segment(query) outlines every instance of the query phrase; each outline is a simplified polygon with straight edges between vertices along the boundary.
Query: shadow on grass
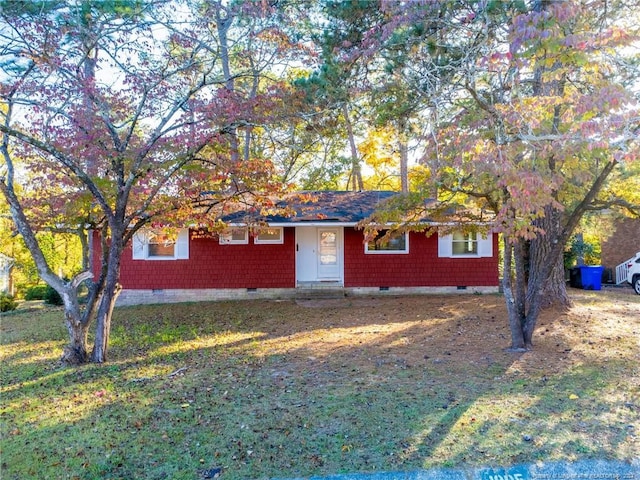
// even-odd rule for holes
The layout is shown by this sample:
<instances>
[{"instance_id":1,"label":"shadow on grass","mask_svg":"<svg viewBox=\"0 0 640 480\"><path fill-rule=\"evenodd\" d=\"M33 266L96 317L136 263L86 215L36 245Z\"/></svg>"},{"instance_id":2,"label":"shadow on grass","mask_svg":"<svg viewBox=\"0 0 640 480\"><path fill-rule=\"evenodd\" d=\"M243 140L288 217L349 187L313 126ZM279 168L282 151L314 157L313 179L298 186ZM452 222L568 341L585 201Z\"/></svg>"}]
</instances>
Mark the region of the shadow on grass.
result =
<instances>
[{"instance_id":1,"label":"shadow on grass","mask_svg":"<svg viewBox=\"0 0 640 480\"><path fill-rule=\"evenodd\" d=\"M270 478L358 471L409 470L430 466L500 464L576 456L618 456L633 446L623 426L632 424L637 413L624 403L633 390L619 391L630 375L626 361L590 362L588 367L569 368L549 376L544 371L522 374L515 367L530 354L516 355L478 345L479 334L488 344L503 345L506 326L485 311L481 319L477 299L453 302L450 296L428 311L408 311L401 298L393 304L374 302L368 307L313 310L287 303L227 304L118 309L114 322L113 363L52 372L39 362L34 362L35 378L3 395L3 478L45 477L112 478L196 478L199 469L223 466L226 478ZM499 299L481 308L496 309ZM604 412L610 412L604 424L600 419Z\"/></svg>"},{"instance_id":2,"label":"shadow on grass","mask_svg":"<svg viewBox=\"0 0 640 480\"><path fill-rule=\"evenodd\" d=\"M604 399L598 400L598 388L582 395L581 400L569 400L565 390L557 391L560 384L589 386L593 377L612 365L594 365L590 370L559 376L553 385L529 384L528 402L514 403L508 415L484 413L482 405L495 406L495 399L523 397L523 387L516 382L502 384L498 395L490 386L465 393L463 389L440 392L438 386L395 384L389 381L373 388L347 382L314 387L302 377L291 377L282 384L272 378L271 370L247 363L245 368L230 368L227 374L204 379L205 370L139 383L109 380L106 375L94 379L90 391L72 382L73 377L50 382L57 395L43 394L51 403L64 396L73 399L45 419L34 419L38 412L29 407L38 399L28 393L15 411L3 410L3 420L10 430L3 433L3 478L55 478L68 475L87 479L110 478L193 478L200 467L225 466L228 478L290 477L356 471L411 470L428 466L503 465L555 458L616 458L616 448L627 441L620 420L609 425L596 419L613 406ZM534 437L529 441L523 440L524 433ZM27 412L31 420L19 418ZM576 428L588 429L582 435ZM623 363L612 367L622 370ZM581 422L572 421L577 415Z\"/></svg>"}]
</instances>

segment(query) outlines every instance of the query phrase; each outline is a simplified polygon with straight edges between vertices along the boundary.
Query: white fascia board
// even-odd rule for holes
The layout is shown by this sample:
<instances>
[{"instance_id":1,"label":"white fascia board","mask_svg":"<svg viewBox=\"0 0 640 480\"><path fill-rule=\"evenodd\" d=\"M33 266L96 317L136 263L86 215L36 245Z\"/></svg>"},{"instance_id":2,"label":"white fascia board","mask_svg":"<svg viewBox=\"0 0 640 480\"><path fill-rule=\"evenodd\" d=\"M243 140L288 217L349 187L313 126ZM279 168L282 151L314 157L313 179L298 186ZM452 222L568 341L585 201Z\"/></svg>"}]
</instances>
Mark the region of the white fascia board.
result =
<instances>
[{"instance_id":1,"label":"white fascia board","mask_svg":"<svg viewBox=\"0 0 640 480\"><path fill-rule=\"evenodd\" d=\"M340 222L318 221L303 221L301 222L265 222L270 227L302 227L306 226L313 227L354 227L358 226L359 222ZM429 227L443 225L442 223L432 222L424 222L424 227ZM230 223L226 226L237 227L246 227L247 223ZM392 227L399 224L390 222L383 225L378 225L381 227Z\"/></svg>"},{"instance_id":2,"label":"white fascia board","mask_svg":"<svg viewBox=\"0 0 640 480\"><path fill-rule=\"evenodd\" d=\"M487 221L485 222L470 222L462 224L458 222L431 222L427 223L430 225L437 226L448 226L452 227L464 225L490 226L494 225L496 223L488 221Z\"/></svg>"},{"instance_id":3,"label":"white fascia board","mask_svg":"<svg viewBox=\"0 0 640 480\"><path fill-rule=\"evenodd\" d=\"M325 222L319 221L317 222L311 221L307 222L269 222L267 223L269 227L306 227L304 226L313 227L353 227L358 224L355 222Z\"/></svg>"}]
</instances>

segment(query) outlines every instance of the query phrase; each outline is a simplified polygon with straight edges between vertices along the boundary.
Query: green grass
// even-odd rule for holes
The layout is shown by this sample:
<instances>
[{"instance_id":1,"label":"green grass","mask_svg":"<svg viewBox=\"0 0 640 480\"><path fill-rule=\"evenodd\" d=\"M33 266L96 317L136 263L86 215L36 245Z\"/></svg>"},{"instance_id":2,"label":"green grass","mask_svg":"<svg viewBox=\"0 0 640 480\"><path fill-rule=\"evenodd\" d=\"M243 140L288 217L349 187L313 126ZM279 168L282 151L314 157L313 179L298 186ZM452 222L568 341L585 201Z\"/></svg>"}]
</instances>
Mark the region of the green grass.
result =
<instances>
[{"instance_id":1,"label":"green grass","mask_svg":"<svg viewBox=\"0 0 640 480\"><path fill-rule=\"evenodd\" d=\"M57 362L66 338L60 310L17 313L1 317L1 479L95 479L196 479L203 468L224 467L223 479L254 479L303 476L360 471L411 470L435 466L502 465L532 461L589 458L630 459L640 452L638 340L640 303L632 295L614 303L584 294L574 312L557 319L551 314L541 321L538 349L520 356L503 352L508 334L501 297L452 297L392 299L327 308L306 308L291 302L234 302L117 308L114 319L109 363L64 369ZM484 308L494 316L476 314ZM615 309L624 300L626 308Z\"/></svg>"}]
</instances>

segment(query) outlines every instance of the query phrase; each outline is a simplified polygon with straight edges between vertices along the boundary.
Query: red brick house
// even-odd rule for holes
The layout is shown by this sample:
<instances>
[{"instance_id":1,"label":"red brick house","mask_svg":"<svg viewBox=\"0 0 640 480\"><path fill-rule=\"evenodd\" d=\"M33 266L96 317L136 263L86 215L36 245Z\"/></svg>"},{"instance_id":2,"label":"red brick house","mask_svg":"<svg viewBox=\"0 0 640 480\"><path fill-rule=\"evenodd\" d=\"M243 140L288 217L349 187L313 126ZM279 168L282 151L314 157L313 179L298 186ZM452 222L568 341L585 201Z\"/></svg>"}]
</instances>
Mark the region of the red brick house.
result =
<instances>
[{"instance_id":1,"label":"red brick house","mask_svg":"<svg viewBox=\"0 0 640 480\"><path fill-rule=\"evenodd\" d=\"M626 282L626 272L622 278L620 278L620 271L616 276L616 270L629 259L633 258L640 249L640 219L636 218L622 218L613 220L611 228L602 233L607 236L601 241L601 263L605 269L605 281L618 282Z\"/></svg>"},{"instance_id":2,"label":"red brick house","mask_svg":"<svg viewBox=\"0 0 640 480\"><path fill-rule=\"evenodd\" d=\"M378 203L395 194L394 192L314 192L314 201L295 205L295 215L248 218L246 212L223 219L230 228L216 235L196 228L182 229L175 240L150 231L137 234L130 249L123 254L120 280L123 290L119 298L119 305L129 304L228 299L261 298L288 298L315 291L328 289L348 295L389 293L393 294L473 292L488 293L498 292L498 254L497 235L489 234L486 238L476 234L430 235L414 232L403 233L383 242L365 242L364 232L355 225L371 214Z\"/></svg>"}]
</instances>

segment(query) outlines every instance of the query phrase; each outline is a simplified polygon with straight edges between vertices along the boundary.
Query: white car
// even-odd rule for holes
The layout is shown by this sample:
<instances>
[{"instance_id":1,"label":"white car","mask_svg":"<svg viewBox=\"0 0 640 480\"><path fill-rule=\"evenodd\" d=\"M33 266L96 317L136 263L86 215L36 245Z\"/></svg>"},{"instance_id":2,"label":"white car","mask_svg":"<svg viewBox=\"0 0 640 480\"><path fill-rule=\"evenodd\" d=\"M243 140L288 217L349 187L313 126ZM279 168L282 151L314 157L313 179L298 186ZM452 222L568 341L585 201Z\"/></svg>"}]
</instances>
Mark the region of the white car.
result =
<instances>
[{"instance_id":1,"label":"white car","mask_svg":"<svg viewBox=\"0 0 640 480\"><path fill-rule=\"evenodd\" d=\"M627 281L631 284L634 289L636 293L640 295L640 252L638 252L633 259L632 259L627 263L628 271Z\"/></svg>"}]
</instances>

